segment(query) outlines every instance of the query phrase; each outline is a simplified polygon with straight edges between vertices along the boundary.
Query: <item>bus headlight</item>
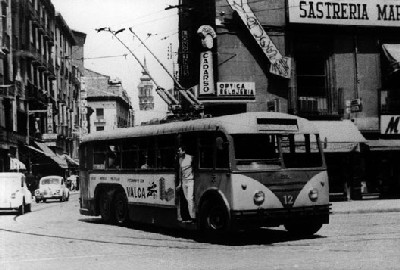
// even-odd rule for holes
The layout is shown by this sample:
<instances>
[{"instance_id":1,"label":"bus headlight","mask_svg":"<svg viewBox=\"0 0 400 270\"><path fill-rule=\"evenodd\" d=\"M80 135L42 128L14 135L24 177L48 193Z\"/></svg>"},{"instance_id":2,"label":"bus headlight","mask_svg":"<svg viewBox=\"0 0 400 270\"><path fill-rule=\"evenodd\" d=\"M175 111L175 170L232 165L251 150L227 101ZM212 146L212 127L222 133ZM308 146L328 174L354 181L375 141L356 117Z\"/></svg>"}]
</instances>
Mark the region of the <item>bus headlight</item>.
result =
<instances>
[{"instance_id":1,"label":"bus headlight","mask_svg":"<svg viewBox=\"0 0 400 270\"><path fill-rule=\"evenodd\" d=\"M256 191L254 195L254 204L259 206L259 205L263 204L263 203L265 200L265 195L263 191Z\"/></svg>"},{"instance_id":2,"label":"bus headlight","mask_svg":"<svg viewBox=\"0 0 400 270\"><path fill-rule=\"evenodd\" d=\"M310 190L308 195L309 195L310 200L313 202L315 202L318 198L318 190L315 188L314 188Z\"/></svg>"}]
</instances>

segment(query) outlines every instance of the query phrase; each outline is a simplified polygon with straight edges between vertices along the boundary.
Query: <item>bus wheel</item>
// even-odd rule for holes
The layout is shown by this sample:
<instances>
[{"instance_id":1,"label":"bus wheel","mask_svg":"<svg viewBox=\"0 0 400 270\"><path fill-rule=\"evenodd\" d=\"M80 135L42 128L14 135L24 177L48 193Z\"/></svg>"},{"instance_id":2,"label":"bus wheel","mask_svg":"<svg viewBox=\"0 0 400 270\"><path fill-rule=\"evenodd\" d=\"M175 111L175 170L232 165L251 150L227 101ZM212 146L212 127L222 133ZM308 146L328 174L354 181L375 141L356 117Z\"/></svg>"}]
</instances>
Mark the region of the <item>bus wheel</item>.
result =
<instances>
[{"instance_id":1,"label":"bus wheel","mask_svg":"<svg viewBox=\"0 0 400 270\"><path fill-rule=\"evenodd\" d=\"M126 224L128 220L128 201L126 196L124 192L119 192L115 195L114 202L114 214L115 220L118 225L122 226L126 225Z\"/></svg>"},{"instance_id":2,"label":"bus wheel","mask_svg":"<svg viewBox=\"0 0 400 270\"><path fill-rule=\"evenodd\" d=\"M217 200L210 200L205 202L202 206L200 211L200 215L201 229L207 234L222 233L226 232L229 226L229 216L226 208L224 204Z\"/></svg>"},{"instance_id":3,"label":"bus wheel","mask_svg":"<svg viewBox=\"0 0 400 270\"><path fill-rule=\"evenodd\" d=\"M303 236L309 236L314 234L320 230L322 226L322 223L316 222L305 222L303 223L288 223L284 225L285 229L290 233L294 235Z\"/></svg>"},{"instance_id":4,"label":"bus wheel","mask_svg":"<svg viewBox=\"0 0 400 270\"><path fill-rule=\"evenodd\" d=\"M100 214L104 222L110 224L114 222L114 218L112 208L112 199L113 191L105 191L101 193L100 197L99 206Z\"/></svg>"}]
</instances>

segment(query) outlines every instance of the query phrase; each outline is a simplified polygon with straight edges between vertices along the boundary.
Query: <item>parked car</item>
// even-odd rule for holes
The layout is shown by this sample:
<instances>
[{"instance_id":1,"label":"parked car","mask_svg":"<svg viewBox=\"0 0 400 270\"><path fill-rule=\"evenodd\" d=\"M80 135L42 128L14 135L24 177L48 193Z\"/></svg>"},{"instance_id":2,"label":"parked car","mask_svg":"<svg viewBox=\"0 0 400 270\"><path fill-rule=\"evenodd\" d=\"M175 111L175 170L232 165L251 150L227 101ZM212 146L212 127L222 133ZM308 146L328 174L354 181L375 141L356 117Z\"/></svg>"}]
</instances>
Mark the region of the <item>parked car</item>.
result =
<instances>
[{"instance_id":1,"label":"parked car","mask_svg":"<svg viewBox=\"0 0 400 270\"><path fill-rule=\"evenodd\" d=\"M70 200L69 199L69 190L66 186L66 182L64 178L60 176L45 176L47 177L42 177L39 182L39 187L35 191L35 200L38 204L41 201L45 202L49 199L59 199L61 202Z\"/></svg>"},{"instance_id":2,"label":"parked car","mask_svg":"<svg viewBox=\"0 0 400 270\"><path fill-rule=\"evenodd\" d=\"M0 210L14 210L18 211L21 216L26 212L31 212L32 194L27 187L25 180L25 175L21 173L15 172L11 172L7 173L1 172L0 175Z\"/></svg>"}]
</instances>

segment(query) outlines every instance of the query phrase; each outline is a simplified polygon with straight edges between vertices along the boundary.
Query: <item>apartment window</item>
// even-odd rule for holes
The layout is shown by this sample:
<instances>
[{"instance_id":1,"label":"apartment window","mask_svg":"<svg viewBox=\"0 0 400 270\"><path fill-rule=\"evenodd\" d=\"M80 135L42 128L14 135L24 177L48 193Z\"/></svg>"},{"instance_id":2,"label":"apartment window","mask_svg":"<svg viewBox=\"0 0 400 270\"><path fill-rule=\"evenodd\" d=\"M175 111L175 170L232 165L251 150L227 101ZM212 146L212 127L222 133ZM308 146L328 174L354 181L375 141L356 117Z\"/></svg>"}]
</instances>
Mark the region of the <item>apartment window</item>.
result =
<instances>
[{"instance_id":1,"label":"apartment window","mask_svg":"<svg viewBox=\"0 0 400 270\"><path fill-rule=\"evenodd\" d=\"M330 47L332 43L328 38L303 36L295 40L295 57L297 80L297 104L299 115L324 115L328 114L329 86L329 76L328 69Z\"/></svg>"},{"instance_id":2,"label":"apartment window","mask_svg":"<svg viewBox=\"0 0 400 270\"><path fill-rule=\"evenodd\" d=\"M105 127L104 129L104 126L97 126L96 129L96 131L104 131Z\"/></svg>"},{"instance_id":3,"label":"apartment window","mask_svg":"<svg viewBox=\"0 0 400 270\"><path fill-rule=\"evenodd\" d=\"M102 108L98 108L97 107L96 112L97 119L104 119L104 109Z\"/></svg>"}]
</instances>

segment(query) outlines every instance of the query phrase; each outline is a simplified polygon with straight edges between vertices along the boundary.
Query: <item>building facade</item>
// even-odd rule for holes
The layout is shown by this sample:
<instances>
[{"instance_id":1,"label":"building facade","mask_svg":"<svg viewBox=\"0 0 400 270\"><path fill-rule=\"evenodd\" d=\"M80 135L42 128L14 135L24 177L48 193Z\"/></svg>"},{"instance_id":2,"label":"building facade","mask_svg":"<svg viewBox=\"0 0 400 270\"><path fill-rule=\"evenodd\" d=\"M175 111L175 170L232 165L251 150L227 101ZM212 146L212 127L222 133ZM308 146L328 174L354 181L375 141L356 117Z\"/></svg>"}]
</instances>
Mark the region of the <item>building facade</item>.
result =
<instances>
[{"instance_id":1,"label":"building facade","mask_svg":"<svg viewBox=\"0 0 400 270\"><path fill-rule=\"evenodd\" d=\"M399 160L400 136L398 132L399 116L399 77L400 45L399 34L400 26L398 1L361 0L336 2L327 0L317 1L305 1L297 0L275 1L206 0L200 1L182 0L180 8L180 81L187 87L199 85L198 98L205 104L205 114L217 115L251 111L280 111L305 117L329 128L329 122L334 126L347 120L355 125L363 137L355 136L347 129L348 123L342 125L342 129L331 130L324 139L328 143L336 143L335 151L327 151L328 169L331 179L331 192L346 193L349 197L358 198L364 193L375 194L385 197L400 196L400 170L396 164ZM338 142L330 135L336 133L349 134ZM214 42L210 46L206 44L207 39ZM354 147L349 147L348 143L353 143Z\"/></svg>"},{"instance_id":2,"label":"building facade","mask_svg":"<svg viewBox=\"0 0 400 270\"><path fill-rule=\"evenodd\" d=\"M86 129L87 133L90 133L98 131L107 131L119 128L124 128L133 126L133 114L131 101L125 90L123 89L121 81L119 79L111 80L109 76L86 69L83 78L84 84L85 98L84 103L86 107L87 117L86 121L87 125Z\"/></svg>"},{"instance_id":3,"label":"building facade","mask_svg":"<svg viewBox=\"0 0 400 270\"><path fill-rule=\"evenodd\" d=\"M154 99L153 92L154 84L149 75L147 69L146 58L144 61L144 69L142 72L142 74L138 88L139 110L144 111L154 110Z\"/></svg>"},{"instance_id":4,"label":"building facade","mask_svg":"<svg viewBox=\"0 0 400 270\"><path fill-rule=\"evenodd\" d=\"M0 170L4 171L21 169L8 167L10 157L20 160L28 173L37 175L50 174L67 175L72 168L76 168L77 162L71 158L77 145L74 141L73 134L75 122L74 118L78 113L76 104L78 99L80 85L77 76L73 71L73 65L71 61L72 48L75 44L75 38L71 30L60 14L56 12L54 7L50 0L15 0L11 1L1 1L2 12L0 66L0 76L2 92L0 106L0 127L1 133Z\"/></svg>"}]
</instances>

